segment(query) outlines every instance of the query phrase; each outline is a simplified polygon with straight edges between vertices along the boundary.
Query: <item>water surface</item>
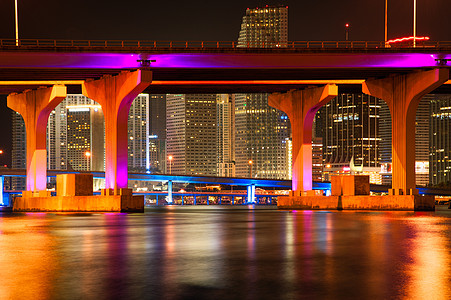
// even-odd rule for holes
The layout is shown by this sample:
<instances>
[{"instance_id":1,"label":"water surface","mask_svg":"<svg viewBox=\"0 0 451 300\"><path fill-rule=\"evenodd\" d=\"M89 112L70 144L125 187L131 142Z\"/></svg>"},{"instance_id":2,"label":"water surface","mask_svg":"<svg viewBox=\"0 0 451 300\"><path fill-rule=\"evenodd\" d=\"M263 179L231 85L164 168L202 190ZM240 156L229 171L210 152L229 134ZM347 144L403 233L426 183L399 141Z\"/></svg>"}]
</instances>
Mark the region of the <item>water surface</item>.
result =
<instances>
[{"instance_id":1,"label":"water surface","mask_svg":"<svg viewBox=\"0 0 451 300\"><path fill-rule=\"evenodd\" d=\"M0 299L233 299L451 299L451 211L444 206L438 206L436 212L302 211L278 211L275 207L219 206L167 206L148 209L142 214L123 214L107 213L85 214L33 213L2 213L0 220Z\"/></svg>"}]
</instances>

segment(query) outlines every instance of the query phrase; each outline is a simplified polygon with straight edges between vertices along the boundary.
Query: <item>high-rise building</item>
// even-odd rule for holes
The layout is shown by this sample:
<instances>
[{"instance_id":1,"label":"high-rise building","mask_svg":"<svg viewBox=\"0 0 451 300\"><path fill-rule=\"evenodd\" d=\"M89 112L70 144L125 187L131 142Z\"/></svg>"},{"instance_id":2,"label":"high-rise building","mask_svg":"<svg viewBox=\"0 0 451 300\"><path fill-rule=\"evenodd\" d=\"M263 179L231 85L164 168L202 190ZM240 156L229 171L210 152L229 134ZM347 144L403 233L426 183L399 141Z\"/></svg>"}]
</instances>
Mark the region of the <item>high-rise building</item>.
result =
<instances>
[{"instance_id":1,"label":"high-rise building","mask_svg":"<svg viewBox=\"0 0 451 300\"><path fill-rule=\"evenodd\" d=\"M234 107L235 95L219 94L217 97L217 145L218 154L217 155L217 176L226 177L235 177L235 114Z\"/></svg>"},{"instance_id":2,"label":"high-rise building","mask_svg":"<svg viewBox=\"0 0 451 300\"><path fill-rule=\"evenodd\" d=\"M173 157L172 161L168 162L170 173L175 174L200 175L208 175L215 176L217 172L217 137L216 114L216 94L166 94L167 106L167 155Z\"/></svg>"},{"instance_id":3,"label":"high-rise building","mask_svg":"<svg viewBox=\"0 0 451 300\"><path fill-rule=\"evenodd\" d=\"M25 124L23 119L21 115L17 112L12 111L12 169L26 169L26 135ZM26 189L26 182L25 178L17 177L13 177L11 180L11 189L19 191Z\"/></svg>"},{"instance_id":4,"label":"high-rise building","mask_svg":"<svg viewBox=\"0 0 451 300\"><path fill-rule=\"evenodd\" d=\"M424 96L430 103L430 131L429 135L430 141L430 152L429 167L430 183L434 185L441 184L449 184L451 181L451 95L444 95L433 94Z\"/></svg>"},{"instance_id":5,"label":"high-rise building","mask_svg":"<svg viewBox=\"0 0 451 300\"><path fill-rule=\"evenodd\" d=\"M427 94L420 102L417 109L416 116L415 139L415 171L416 185L425 186L429 184L429 146L430 108L430 99Z\"/></svg>"},{"instance_id":6,"label":"high-rise building","mask_svg":"<svg viewBox=\"0 0 451 300\"><path fill-rule=\"evenodd\" d=\"M85 171L89 170L98 171L103 171L105 158L104 149L104 120L101 106L94 101L80 94L70 94L51 112L47 125L47 168L57 170L68 170Z\"/></svg>"},{"instance_id":7,"label":"high-rise building","mask_svg":"<svg viewBox=\"0 0 451 300\"><path fill-rule=\"evenodd\" d=\"M251 174L249 161L252 161L252 177L280 179L288 178L286 140L289 136L289 120L284 113L268 106L268 94L261 93L257 94L237 94L235 98L235 125L236 129L235 146L236 176L247 177ZM247 9L243 17L238 40L238 47L286 47L288 39L288 8L284 6L267 6L262 8Z\"/></svg>"},{"instance_id":8,"label":"high-rise building","mask_svg":"<svg viewBox=\"0 0 451 300\"><path fill-rule=\"evenodd\" d=\"M375 183L381 183L380 168L380 143L381 139L379 129L380 110L382 106L386 104L379 99L374 97L362 94L340 94L320 109L319 114L323 123L322 130L325 170L324 168L325 180L330 180L329 175L337 173L350 173L351 160L354 164L355 168L361 174L366 174L370 176L370 182Z\"/></svg>"},{"instance_id":9,"label":"high-rise building","mask_svg":"<svg viewBox=\"0 0 451 300\"><path fill-rule=\"evenodd\" d=\"M286 47L288 40L288 6L268 6L258 8L246 9L246 12L242 19L241 28L239 34L238 43L238 47Z\"/></svg>"},{"instance_id":10,"label":"high-rise building","mask_svg":"<svg viewBox=\"0 0 451 300\"><path fill-rule=\"evenodd\" d=\"M149 148L150 150L149 139L149 94L140 94L134 100L130 108L128 120L128 166L129 172L144 173L150 170L150 155Z\"/></svg>"},{"instance_id":11,"label":"high-rise building","mask_svg":"<svg viewBox=\"0 0 451 300\"><path fill-rule=\"evenodd\" d=\"M168 173L166 166L166 94L151 94L149 101L150 101L149 106L150 124L149 129L150 137L149 135L150 143L149 148L150 170L151 172Z\"/></svg>"}]
</instances>

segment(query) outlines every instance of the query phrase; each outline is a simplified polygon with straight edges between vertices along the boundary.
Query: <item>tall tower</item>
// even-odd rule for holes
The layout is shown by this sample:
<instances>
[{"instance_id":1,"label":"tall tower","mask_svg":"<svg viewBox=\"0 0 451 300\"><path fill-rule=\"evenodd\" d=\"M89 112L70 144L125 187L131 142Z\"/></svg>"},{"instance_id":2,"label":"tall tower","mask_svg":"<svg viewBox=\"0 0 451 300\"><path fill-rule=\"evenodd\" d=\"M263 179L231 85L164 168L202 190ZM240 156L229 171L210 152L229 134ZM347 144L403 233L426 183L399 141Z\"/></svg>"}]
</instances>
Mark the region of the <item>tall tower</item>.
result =
<instances>
[{"instance_id":1,"label":"tall tower","mask_svg":"<svg viewBox=\"0 0 451 300\"><path fill-rule=\"evenodd\" d=\"M235 95L219 94L217 98L217 148L218 152L217 157L218 160L217 165L217 175L223 177L235 177L235 113L234 109Z\"/></svg>"},{"instance_id":2,"label":"tall tower","mask_svg":"<svg viewBox=\"0 0 451 300\"><path fill-rule=\"evenodd\" d=\"M174 158L169 167L171 174L204 175L209 175L214 176L217 172L217 139L216 116L216 94L167 94L167 156L171 155Z\"/></svg>"},{"instance_id":3,"label":"tall tower","mask_svg":"<svg viewBox=\"0 0 451 300\"><path fill-rule=\"evenodd\" d=\"M17 112L12 111L12 169L26 169L26 137L25 124L23 119L21 115ZM11 180L11 189L17 191L26 189L26 182L25 178L17 177L13 177Z\"/></svg>"},{"instance_id":4,"label":"tall tower","mask_svg":"<svg viewBox=\"0 0 451 300\"><path fill-rule=\"evenodd\" d=\"M441 184L449 184L451 181L451 95L442 95L433 94L423 97L430 101L430 132L429 136L430 140L430 154L429 167L430 183L434 185Z\"/></svg>"},{"instance_id":5,"label":"tall tower","mask_svg":"<svg viewBox=\"0 0 451 300\"><path fill-rule=\"evenodd\" d=\"M150 172L168 173L166 166L166 94L151 94L149 101L149 113L150 117L149 136L150 142L149 140Z\"/></svg>"},{"instance_id":6,"label":"tall tower","mask_svg":"<svg viewBox=\"0 0 451 300\"><path fill-rule=\"evenodd\" d=\"M381 183L380 170L380 148L379 119L381 106L386 104L379 99L374 97L362 94L340 94L335 98L320 109L321 119L324 124L323 131L323 143L325 166L324 171L326 174L337 173L349 173L351 159L358 168L363 167L360 172L364 174L370 175L370 182L375 183ZM325 180L330 180L327 175Z\"/></svg>"},{"instance_id":7,"label":"tall tower","mask_svg":"<svg viewBox=\"0 0 451 300\"><path fill-rule=\"evenodd\" d=\"M129 172L144 173L150 169L149 144L149 115L148 111L149 105L149 94L141 94L135 98L129 110L128 123L128 164Z\"/></svg>"},{"instance_id":8,"label":"tall tower","mask_svg":"<svg viewBox=\"0 0 451 300\"><path fill-rule=\"evenodd\" d=\"M235 157L236 163L236 176L247 177L251 176L249 160L252 160L252 177L263 178L281 179L288 178L286 140L289 136L289 122L287 117L284 113L268 106L268 95L263 93L257 94L237 94L235 98L236 153ZM238 47L286 47L288 40L288 8L284 6L267 6L262 8L247 9L243 17L238 40Z\"/></svg>"}]
</instances>

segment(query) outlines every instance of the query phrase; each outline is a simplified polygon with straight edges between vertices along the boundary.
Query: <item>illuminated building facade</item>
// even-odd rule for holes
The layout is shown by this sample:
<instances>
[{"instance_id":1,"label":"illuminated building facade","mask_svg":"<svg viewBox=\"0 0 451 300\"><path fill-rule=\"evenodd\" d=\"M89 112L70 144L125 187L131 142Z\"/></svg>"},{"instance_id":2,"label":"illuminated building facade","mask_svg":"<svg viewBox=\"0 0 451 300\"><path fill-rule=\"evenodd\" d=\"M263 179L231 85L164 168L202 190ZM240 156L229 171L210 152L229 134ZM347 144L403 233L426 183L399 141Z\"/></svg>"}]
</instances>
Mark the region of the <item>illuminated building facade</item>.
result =
<instances>
[{"instance_id":1,"label":"illuminated building facade","mask_svg":"<svg viewBox=\"0 0 451 300\"><path fill-rule=\"evenodd\" d=\"M252 177L260 178L283 179L288 178L286 139L289 138L289 120L284 113L268 106L268 95L264 93L257 94L236 94L235 99L235 125L236 129L235 146L236 176L249 177L250 173L250 165L248 161L252 160ZM238 47L286 47L288 39L288 8L284 6L267 6L262 8L247 9L242 21L238 41Z\"/></svg>"},{"instance_id":2,"label":"illuminated building facade","mask_svg":"<svg viewBox=\"0 0 451 300\"><path fill-rule=\"evenodd\" d=\"M12 169L26 169L26 137L25 124L23 119L21 115L17 112L12 111ZM11 177L11 189L19 191L26 189L26 179L18 177Z\"/></svg>"},{"instance_id":3,"label":"illuminated building facade","mask_svg":"<svg viewBox=\"0 0 451 300\"><path fill-rule=\"evenodd\" d=\"M235 177L235 110L234 112L235 104L235 95L219 94L217 96L217 152L218 150L217 159L217 175L223 177Z\"/></svg>"},{"instance_id":4,"label":"illuminated building facade","mask_svg":"<svg viewBox=\"0 0 451 300\"><path fill-rule=\"evenodd\" d=\"M167 128L167 156L171 155L173 159L169 168L172 174L203 175L208 175L215 176L217 173L217 137L216 114L216 94L166 94Z\"/></svg>"},{"instance_id":5,"label":"illuminated building facade","mask_svg":"<svg viewBox=\"0 0 451 300\"><path fill-rule=\"evenodd\" d=\"M150 118L149 125L149 152L150 170L151 172L168 173L166 165L166 94L151 94L149 100L149 114Z\"/></svg>"},{"instance_id":6,"label":"illuminated building facade","mask_svg":"<svg viewBox=\"0 0 451 300\"><path fill-rule=\"evenodd\" d=\"M330 181L330 174L351 173L350 164L352 159L357 169L363 167L359 174L370 175L370 183L382 183L380 172L380 143L381 139L379 129L380 110L382 106L387 105L380 100L374 97L362 94L341 94L320 109L319 113L322 124L323 149L324 157L324 175L326 181Z\"/></svg>"},{"instance_id":7,"label":"illuminated building facade","mask_svg":"<svg viewBox=\"0 0 451 300\"><path fill-rule=\"evenodd\" d=\"M429 165L430 183L434 185L441 184L449 184L451 181L451 95L431 95L433 94L424 96L430 101L430 132L429 136L430 140L430 154Z\"/></svg>"},{"instance_id":8,"label":"illuminated building facade","mask_svg":"<svg viewBox=\"0 0 451 300\"><path fill-rule=\"evenodd\" d=\"M149 94L141 94L135 98L129 110L128 125L128 164L129 172L141 173L145 173L150 169L149 134Z\"/></svg>"},{"instance_id":9,"label":"illuminated building facade","mask_svg":"<svg viewBox=\"0 0 451 300\"><path fill-rule=\"evenodd\" d=\"M429 95L426 95L420 102L417 109L416 116L415 139L415 171L416 185L425 186L429 184L429 156L430 146L429 142L430 124L430 100Z\"/></svg>"},{"instance_id":10,"label":"illuminated building facade","mask_svg":"<svg viewBox=\"0 0 451 300\"><path fill-rule=\"evenodd\" d=\"M67 96L52 112L49 117L47 128L47 165L48 169L85 171L89 170L98 171L104 171L104 120L101 106L94 101L80 94L73 94ZM89 152L89 157L85 154Z\"/></svg>"},{"instance_id":11,"label":"illuminated building facade","mask_svg":"<svg viewBox=\"0 0 451 300\"><path fill-rule=\"evenodd\" d=\"M286 47L288 39L288 6L266 6L266 7L247 9L245 14L242 19L241 28L238 40L238 47Z\"/></svg>"}]
</instances>

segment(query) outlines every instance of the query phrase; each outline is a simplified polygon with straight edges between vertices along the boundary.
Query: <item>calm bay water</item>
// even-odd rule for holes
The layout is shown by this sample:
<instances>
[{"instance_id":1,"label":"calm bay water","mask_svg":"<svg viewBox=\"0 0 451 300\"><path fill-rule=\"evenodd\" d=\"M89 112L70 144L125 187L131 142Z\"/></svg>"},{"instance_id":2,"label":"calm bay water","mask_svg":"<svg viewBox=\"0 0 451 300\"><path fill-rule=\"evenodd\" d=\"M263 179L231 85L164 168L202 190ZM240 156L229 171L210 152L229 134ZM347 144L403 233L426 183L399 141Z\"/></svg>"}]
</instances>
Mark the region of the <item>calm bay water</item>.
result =
<instances>
[{"instance_id":1,"label":"calm bay water","mask_svg":"<svg viewBox=\"0 0 451 300\"><path fill-rule=\"evenodd\" d=\"M148 208L144 214L81 214L33 213L21 214L3 213L0 218L0 299L325 299L451 299L451 211L444 206L438 206L436 212L375 212L353 211L336 212L304 211L279 211L273 207L222 206L170 207Z\"/></svg>"}]
</instances>

